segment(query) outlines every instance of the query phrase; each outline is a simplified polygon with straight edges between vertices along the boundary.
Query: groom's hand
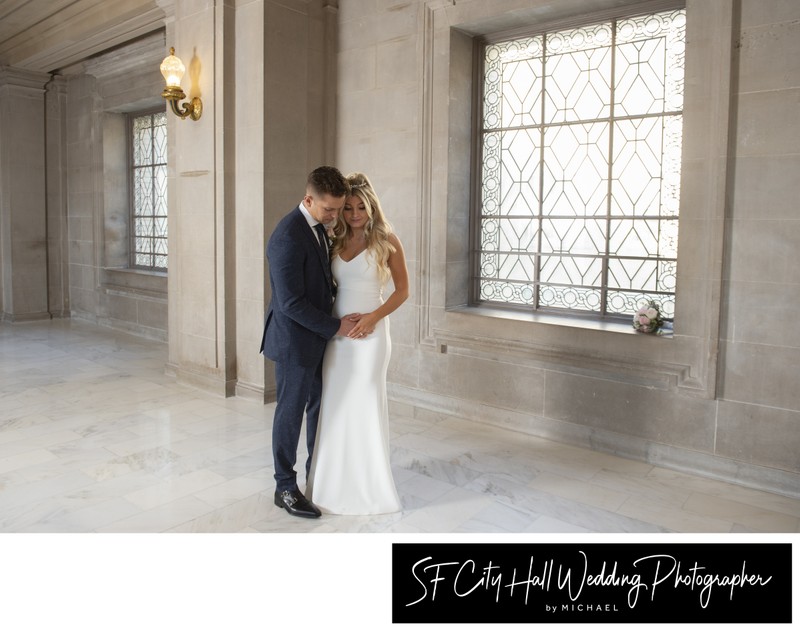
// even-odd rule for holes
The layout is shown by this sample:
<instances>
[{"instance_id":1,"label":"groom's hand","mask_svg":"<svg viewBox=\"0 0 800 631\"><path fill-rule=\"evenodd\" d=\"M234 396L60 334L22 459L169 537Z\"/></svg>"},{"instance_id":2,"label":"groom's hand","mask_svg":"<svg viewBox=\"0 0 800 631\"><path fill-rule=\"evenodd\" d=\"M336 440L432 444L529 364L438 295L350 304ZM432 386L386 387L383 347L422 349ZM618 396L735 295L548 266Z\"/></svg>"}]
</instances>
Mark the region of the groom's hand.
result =
<instances>
[{"instance_id":1,"label":"groom's hand","mask_svg":"<svg viewBox=\"0 0 800 631\"><path fill-rule=\"evenodd\" d=\"M351 318L352 314L345 316L340 320L340 326L337 335L343 336L347 336L350 332L356 325L357 321Z\"/></svg>"}]
</instances>

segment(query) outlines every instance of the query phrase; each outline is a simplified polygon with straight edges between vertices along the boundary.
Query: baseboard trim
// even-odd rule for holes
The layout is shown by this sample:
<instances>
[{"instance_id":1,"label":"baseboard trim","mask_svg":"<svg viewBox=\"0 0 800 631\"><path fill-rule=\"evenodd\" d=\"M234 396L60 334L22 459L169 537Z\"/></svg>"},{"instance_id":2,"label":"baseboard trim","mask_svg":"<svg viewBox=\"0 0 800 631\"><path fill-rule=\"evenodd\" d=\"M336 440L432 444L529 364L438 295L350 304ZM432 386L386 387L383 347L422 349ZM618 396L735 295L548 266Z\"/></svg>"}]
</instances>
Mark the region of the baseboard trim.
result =
<instances>
[{"instance_id":1,"label":"baseboard trim","mask_svg":"<svg viewBox=\"0 0 800 631\"><path fill-rule=\"evenodd\" d=\"M390 406L399 413L419 418L434 414L479 423L614 455L685 473L722 481L757 490L774 493L800 500L800 474L739 461L689 449L659 443L602 429L578 425L573 423L540 417L418 390L396 384L389 384Z\"/></svg>"},{"instance_id":2,"label":"baseboard trim","mask_svg":"<svg viewBox=\"0 0 800 631\"><path fill-rule=\"evenodd\" d=\"M175 378L177 382L213 394L226 398L235 396L236 380L225 380L219 375L203 373L189 368L179 366L172 363L168 363L165 368L166 374Z\"/></svg>"}]
</instances>

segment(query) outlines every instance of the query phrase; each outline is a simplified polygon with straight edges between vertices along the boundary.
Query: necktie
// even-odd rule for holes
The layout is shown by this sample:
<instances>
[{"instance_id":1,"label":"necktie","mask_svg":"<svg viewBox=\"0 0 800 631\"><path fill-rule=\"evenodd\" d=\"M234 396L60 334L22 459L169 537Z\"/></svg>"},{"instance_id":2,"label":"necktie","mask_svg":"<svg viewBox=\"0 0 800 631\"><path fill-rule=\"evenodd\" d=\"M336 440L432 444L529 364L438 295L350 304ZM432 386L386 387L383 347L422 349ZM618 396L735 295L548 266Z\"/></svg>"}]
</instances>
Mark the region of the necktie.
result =
<instances>
[{"instance_id":1,"label":"necktie","mask_svg":"<svg viewBox=\"0 0 800 631\"><path fill-rule=\"evenodd\" d=\"M319 223L314 226L314 228L318 237L320 250L323 256L325 277L326 276L329 286L333 287L334 285L331 274L330 261L330 256L328 248L327 236L323 225Z\"/></svg>"},{"instance_id":2,"label":"necktie","mask_svg":"<svg viewBox=\"0 0 800 631\"><path fill-rule=\"evenodd\" d=\"M328 253L327 238L326 232L324 227L321 223L317 223L314 227L317 233L319 244L327 258Z\"/></svg>"}]
</instances>

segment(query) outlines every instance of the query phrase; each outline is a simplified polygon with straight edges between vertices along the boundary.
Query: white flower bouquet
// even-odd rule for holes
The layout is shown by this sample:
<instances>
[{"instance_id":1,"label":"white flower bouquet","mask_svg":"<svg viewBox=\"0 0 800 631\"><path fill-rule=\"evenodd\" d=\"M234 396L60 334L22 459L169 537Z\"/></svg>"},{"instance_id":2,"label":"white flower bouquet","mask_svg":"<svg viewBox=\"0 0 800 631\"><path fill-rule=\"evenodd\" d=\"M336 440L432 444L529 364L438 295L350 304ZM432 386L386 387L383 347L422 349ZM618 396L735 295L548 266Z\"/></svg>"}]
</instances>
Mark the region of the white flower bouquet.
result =
<instances>
[{"instance_id":1,"label":"white flower bouquet","mask_svg":"<svg viewBox=\"0 0 800 631\"><path fill-rule=\"evenodd\" d=\"M633 328L639 332L646 333L658 333L664 322L660 309L660 305L652 300L650 300L642 306L634 313L633 320Z\"/></svg>"}]
</instances>

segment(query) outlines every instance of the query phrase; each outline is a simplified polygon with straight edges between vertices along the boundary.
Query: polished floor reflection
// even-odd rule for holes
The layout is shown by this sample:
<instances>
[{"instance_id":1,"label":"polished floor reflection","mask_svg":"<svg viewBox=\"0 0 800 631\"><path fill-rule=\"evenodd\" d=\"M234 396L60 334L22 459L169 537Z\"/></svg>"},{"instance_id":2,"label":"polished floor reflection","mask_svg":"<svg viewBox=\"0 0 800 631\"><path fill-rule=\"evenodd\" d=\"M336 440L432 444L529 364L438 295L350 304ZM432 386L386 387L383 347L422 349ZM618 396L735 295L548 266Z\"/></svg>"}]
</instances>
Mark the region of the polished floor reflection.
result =
<instances>
[{"instance_id":1,"label":"polished floor reflection","mask_svg":"<svg viewBox=\"0 0 800 631\"><path fill-rule=\"evenodd\" d=\"M0 324L0 532L125 532L222 532L545 533L795 533L800 531L800 500L737 486L453 418L407 418L395 411L392 416L392 463L404 510L398 514L367 517L324 516L318 520L294 519L274 506L270 428L273 406L239 398L224 399L178 384L164 374L167 346L74 319L35 323Z\"/></svg>"}]
</instances>

